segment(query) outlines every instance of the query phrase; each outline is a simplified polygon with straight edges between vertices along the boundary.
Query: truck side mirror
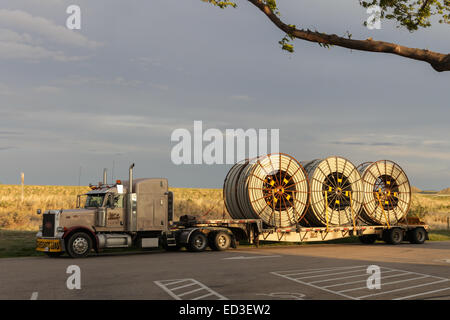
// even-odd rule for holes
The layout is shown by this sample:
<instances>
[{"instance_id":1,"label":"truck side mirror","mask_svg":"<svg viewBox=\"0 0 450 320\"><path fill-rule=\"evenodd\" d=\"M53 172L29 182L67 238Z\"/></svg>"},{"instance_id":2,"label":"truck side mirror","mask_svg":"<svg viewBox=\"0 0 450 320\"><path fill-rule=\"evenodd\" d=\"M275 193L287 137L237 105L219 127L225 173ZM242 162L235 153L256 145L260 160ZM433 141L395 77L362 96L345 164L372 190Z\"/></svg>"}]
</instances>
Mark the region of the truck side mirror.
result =
<instances>
[{"instance_id":1,"label":"truck side mirror","mask_svg":"<svg viewBox=\"0 0 450 320\"><path fill-rule=\"evenodd\" d=\"M39 216L41 213L41 209L37 209L37 212L36 212Z\"/></svg>"},{"instance_id":2,"label":"truck side mirror","mask_svg":"<svg viewBox=\"0 0 450 320\"><path fill-rule=\"evenodd\" d=\"M108 196L107 205L108 207L112 209L115 208L115 198L113 194L111 194Z\"/></svg>"}]
</instances>

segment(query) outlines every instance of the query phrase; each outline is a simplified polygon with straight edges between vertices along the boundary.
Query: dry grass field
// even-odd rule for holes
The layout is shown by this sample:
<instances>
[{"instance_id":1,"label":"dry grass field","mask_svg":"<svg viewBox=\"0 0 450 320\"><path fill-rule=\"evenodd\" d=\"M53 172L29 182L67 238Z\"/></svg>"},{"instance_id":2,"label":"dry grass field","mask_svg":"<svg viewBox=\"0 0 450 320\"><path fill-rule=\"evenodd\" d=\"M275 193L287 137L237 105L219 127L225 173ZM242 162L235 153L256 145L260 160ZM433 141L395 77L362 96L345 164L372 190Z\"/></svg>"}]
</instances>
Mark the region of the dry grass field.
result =
<instances>
[{"instance_id":1,"label":"dry grass field","mask_svg":"<svg viewBox=\"0 0 450 320\"><path fill-rule=\"evenodd\" d=\"M444 194L428 194L414 193L412 199L409 215L414 216L418 216L433 229L447 229L447 218L450 217L450 195Z\"/></svg>"},{"instance_id":2,"label":"dry grass field","mask_svg":"<svg viewBox=\"0 0 450 320\"><path fill-rule=\"evenodd\" d=\"M25 186L23 203L21 200L21 185L0 185L0 229L13 230L37 230L41 219L36 213L36 209L49 210L47 209L75 208L77 196L88 191L89 187L61 186ZM224 208L221 189L204 189L170 188L174 193L174 207L175 219L185 214L200 216L211 219L223 218L230 218ZM447 225L447 218L450 214L450 195L414 193L410 212L410 216L418 216L434 229L445 229Z\"/></svg>"}]
</instances>

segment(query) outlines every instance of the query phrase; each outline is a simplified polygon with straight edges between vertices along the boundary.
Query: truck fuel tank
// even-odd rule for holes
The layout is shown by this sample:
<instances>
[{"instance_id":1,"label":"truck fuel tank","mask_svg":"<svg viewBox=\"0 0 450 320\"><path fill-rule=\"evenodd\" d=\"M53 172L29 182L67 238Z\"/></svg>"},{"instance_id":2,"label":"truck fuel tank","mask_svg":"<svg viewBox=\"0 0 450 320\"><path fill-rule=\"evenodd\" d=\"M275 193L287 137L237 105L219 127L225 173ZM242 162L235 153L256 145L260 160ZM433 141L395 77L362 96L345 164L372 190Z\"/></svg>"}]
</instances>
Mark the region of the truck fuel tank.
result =
<instances>
[{"instance_id":1,"label":"truck fuel tank","mask_svg":"<svg viewBox=\"0 0 450 320\"><path fill-rule=\"evenodd\" d=\"M130 235L124 234L99 234L97 235L98 239L98 245L99 249L104 248L113 248L126 247L130 247L132 244L132 240Z\"/></svg>"}]
</instances>

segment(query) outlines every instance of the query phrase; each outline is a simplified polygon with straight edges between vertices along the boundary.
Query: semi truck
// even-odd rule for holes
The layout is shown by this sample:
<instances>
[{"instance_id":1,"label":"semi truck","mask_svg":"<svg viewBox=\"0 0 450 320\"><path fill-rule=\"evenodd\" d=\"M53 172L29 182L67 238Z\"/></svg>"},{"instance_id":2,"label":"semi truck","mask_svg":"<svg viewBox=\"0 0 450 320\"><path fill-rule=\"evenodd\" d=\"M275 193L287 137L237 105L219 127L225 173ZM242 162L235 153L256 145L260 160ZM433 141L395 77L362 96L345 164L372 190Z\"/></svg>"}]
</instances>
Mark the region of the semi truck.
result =
<instances>
[{"instance_id":1,"label":"semi truck","mask_svg":"<svg viewBox=\"0 0 450 320\"><path fill-rule=\"evenodd\" d=\"M324 241L356 236L365 244L373 243L378 239L390 244L398 244L404 241L420 244L427 240L429 227L418 221L405 220L396 225L368 225L360 224L351 226L307 227L298 225L286 228L275 228L265 225L261 219L202 219L188 215L181 216L178 221L174 221L174 195L168 188L168 181L164 178L133 179L133 174L134 162L129 168L129 181L118 180L113 184L108 184L104 170L103 182L91 188L85 195L78 195L76 209L47 210L44 214L38 209L37 214L42 214L42 224L36 236L36 250L43 252L50 257L58 257L65 253L74 258L87 257L92 251L99 252L108 248L156 248L161 247L169 251L179 250L183 247L192 252L201 252L208 248L219 251L235 248L242 241L258 246L260 241L309 242L316 241ZM82 205L82 196L86 198Z\"/></svg>"}]
</instances>

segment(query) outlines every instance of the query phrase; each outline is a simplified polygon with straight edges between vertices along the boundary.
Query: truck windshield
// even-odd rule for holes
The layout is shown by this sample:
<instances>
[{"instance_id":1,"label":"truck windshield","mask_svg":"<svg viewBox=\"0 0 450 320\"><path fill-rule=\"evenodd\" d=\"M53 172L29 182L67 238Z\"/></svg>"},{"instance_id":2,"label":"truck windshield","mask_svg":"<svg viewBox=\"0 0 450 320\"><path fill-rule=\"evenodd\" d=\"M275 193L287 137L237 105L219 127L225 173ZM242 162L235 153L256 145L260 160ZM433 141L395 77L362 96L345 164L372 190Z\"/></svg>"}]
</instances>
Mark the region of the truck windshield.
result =
<instances>
[{"instance_id":1,"label":"truck windshield","mask_svg":"<svg viewBox=\"0 0 450 320\"><path fill-rule=\"evenodd\" d=\"M86 200L85 207L102 207L105 195L106 194L94 194L92 195L88 195Z\"/></svg>"}]
</instances>

